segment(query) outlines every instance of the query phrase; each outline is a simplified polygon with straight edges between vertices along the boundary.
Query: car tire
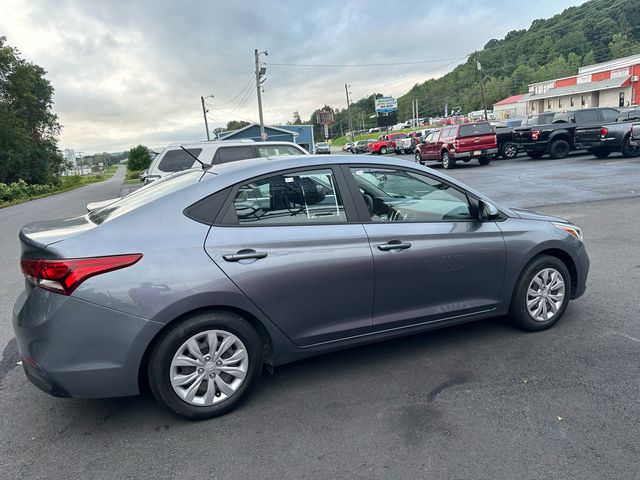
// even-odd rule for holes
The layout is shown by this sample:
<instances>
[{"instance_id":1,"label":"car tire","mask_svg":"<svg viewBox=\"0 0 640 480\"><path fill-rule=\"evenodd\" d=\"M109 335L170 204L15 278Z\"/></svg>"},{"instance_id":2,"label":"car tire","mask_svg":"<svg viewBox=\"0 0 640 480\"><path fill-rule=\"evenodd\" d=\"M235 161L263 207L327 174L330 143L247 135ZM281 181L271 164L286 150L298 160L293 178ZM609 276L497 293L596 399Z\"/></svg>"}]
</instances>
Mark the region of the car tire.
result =
<instances>
[{"instance_id":1,"label":"car tire","mask_svg":"<svg viewBox=\"0 0 640 480\"><path fill-rule=\"evenodd\" d=\"M447 170L455 168L455 160L450 157L449 153L445 151L445 152L442 153L442 162L443 168Z\"/></svg>"},{"instance_id":2,"label":"car tire","mask_svg":"<svg viewBox=\"0 0 640 480\"><path fill-rule=\"evenodd\" d=\"M381 147L379 151L380 154L382 155L386 155L387 153L387 148L385 147Z\"/></svg>"},{"instance_id":3,"label":"car tire","mask_svg":"<svg viewBox=\"0 0 640 480\"><path fill-rule=\"evenodd\" d=\"M147 369L149 384L156 399L160 404L182 417L195 420L210 418L225 414L238 406L259 380L263 366L263 344L258 334L248 322L235 313L211 311L190 316L169 327L161 336L151 351ZM216 362L216 355L209 355L210 344L214 338L219 349L229 343ZM194 346L193 341L200 352L192 353ZM187 381L187 377L195 378L193 382ZM240 360L230 360L237 355ZM233 371L233 375L223 370ZM245 357L240 354L244 349Z\"/></svg>"},{"instance_id":4,"label":"car tire","mask_svg":"<svg viewBox=\"0 0 640 480\"><path fill-rule=\"evenodd\" d=\"M491 157L479 157L478 160L479 164L485 166L483 165L488 165L491 161Z\"/></svg>"},{"instance_id":5,"label":"car tire","mask_svg":"<svg viewBox=\"0 0 640 480\"><path fill-rule=\"evenodd\" d=\"M540 255L532 260L524 269L516 285L511 302L509 313L510 320L524 330L537 331L548 329L557 323L563 315L571 298L572 288L571 276L567 267L560 259L546 255Z\"/></svg>"},{"instance_id":6,"label":"car tire","mask_svg":"<svg viewBox=\"0 0 640 480\"><path fill-rule=\"evenodd\" d=\"M512 159L516 157L518 153L517 145L512 142L507 142L502 144L500 148L500 156L505 159Z\"/></svg>"},{"instance_id":7,"label":"car tire","mask_svg":"<svg viewBox=\"0 0 640 480\"><path fill-rule=\"evenodd\" d=\"M625 158L630 158L640 156L640 148L631 146L631 140L628 136L628 138L626 138L622 145L621 150L622 156Z\"/></svg>"},{"instance_id":8,"label":"car tire","mask_svg":"<svg viewBox=\"0 0 640 480\"><path fill-rule=\"evenodd\" d=\"M544 152L542 151L528 151L526 152L529 157L533 159L541 159L544 154Z\"/></svg>"},{"instance_id":9,"label":"car tire","mask_svg":"<svg viewBox=\"0 0 640 480\"><path fill-rule=\"evenodd\" d=\"M571 150L570 143L563 139L559 139L551 142L549 149L549 154L552 159L561 159L566 158L569 154Z\"/></svg>"},{"instance_id":10,"label":"car tire","mask_svg":"<svg viewBox=\"0 0 640 480\"><path fill-rule=\"evenodd\" d=\"M420 163L421 161L420 153L417 151L416 150L414 157L414 159L416 163Z\"/></svg>"},{"instance_id":11,"label":"car tire","mask_svg":"<svg viewBox=\"0 0 640 480\"><path fill-rule=\"evenodd\" d=\"M607 149L594 149L589 151L591 154L598 158L606 158L610 155L611 151Z\"/></svg>"}]
</instances>

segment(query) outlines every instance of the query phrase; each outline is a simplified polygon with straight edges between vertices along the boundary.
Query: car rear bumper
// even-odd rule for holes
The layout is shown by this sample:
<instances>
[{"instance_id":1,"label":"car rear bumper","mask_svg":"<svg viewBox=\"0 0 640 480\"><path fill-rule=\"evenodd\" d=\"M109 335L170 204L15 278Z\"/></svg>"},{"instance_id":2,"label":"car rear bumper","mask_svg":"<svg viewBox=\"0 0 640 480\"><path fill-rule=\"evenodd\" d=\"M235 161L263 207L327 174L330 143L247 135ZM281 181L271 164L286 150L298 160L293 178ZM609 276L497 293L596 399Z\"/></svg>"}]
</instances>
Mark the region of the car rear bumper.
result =
<instances>
[{"instance_id":1,"label":"car rear bumper","mask_svg":"<svg viewBox=\"0 0 640 480\"><path fill-rule=\"evenodd\" d=\"M615 142L616 138L606 138L608 139L594 140L585 140L581 141L577 140L574 145L576 149L582 149L586 150L603 148L612 149L614 148L613 142Z\"/></svg>"},{"instance_id":2,"label":"car rear bumper","mask_svg":"<svg viewBox=\"0 0 640 480\"><path fill-rule=\"evenodd\" d=\"M138 373L145 349L164 325L71 297L65 296L28 285L15 304L13 312L13 326L26 376L35 386L52 395L86 398L114 397L139 394Z\"/></svg>"},{"instance_id":3,"label":"car rear bumper","mask_svg":"<svg viewBox=\"0 0 640 480\"><path fill-rule=\"evenodd\" d=\"M513 141L520 149L527 151L546 151L548 146L548 142L523 142Z\"/></svg>"},{"instance_id":4,"label":"car rear bumper","mask_svg":"<svg viewBox=\"0 0 640 480\"><path fill-rule=\"evenodd\" d=\"M456 151L451 154L452 158L457 159L476 158L490 156L495 155L499 152L497 148L488 148L471 151L463 152Z\"/></svg>"}]
</instances>

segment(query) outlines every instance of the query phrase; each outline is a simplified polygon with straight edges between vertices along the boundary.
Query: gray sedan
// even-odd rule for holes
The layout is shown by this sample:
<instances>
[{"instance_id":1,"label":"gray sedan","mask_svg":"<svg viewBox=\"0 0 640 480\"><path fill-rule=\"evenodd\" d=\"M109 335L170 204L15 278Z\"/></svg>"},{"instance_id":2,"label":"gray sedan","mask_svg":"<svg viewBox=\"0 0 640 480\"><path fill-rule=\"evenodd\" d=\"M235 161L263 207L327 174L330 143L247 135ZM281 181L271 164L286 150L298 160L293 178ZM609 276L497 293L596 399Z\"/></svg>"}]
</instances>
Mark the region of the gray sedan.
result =
<instances>
[{"instance_id":1,"label":"gray sedan","mask_svg":"<svg viewBox=\"0 0 640 480\"><path fill-rule=\"evenodd\" d=\"M81 217L26 225L20 232L25 289L14 306L13 323L26 376L36 386L53 395L89 398L136 395L147 382L158 401L179 415L193 419L217 416L236 407L258 380L265 365L270 368L310 356L459 323L507 314L521 328L532 331L550 328L562 317L570 301L583 295L589 266L580 228L562 219L503 207L453 179L422 166L385 157L355 156L303 156L245 160L175 174Z\"/></svg>"}]
</instances>

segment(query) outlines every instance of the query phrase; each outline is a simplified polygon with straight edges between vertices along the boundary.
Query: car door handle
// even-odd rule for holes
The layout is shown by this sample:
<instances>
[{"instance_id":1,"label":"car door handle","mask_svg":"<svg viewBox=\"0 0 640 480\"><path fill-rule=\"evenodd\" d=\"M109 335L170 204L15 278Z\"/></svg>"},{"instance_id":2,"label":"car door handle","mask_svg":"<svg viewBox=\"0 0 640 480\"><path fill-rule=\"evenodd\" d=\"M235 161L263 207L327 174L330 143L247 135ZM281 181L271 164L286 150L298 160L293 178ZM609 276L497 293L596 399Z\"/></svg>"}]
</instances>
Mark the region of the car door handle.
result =
<instances>
[{"instance_id":1,"label":"car door handle","mask_svg":"<svg viewBox=\"0 0 640 480\"><path fill-rule=\"evenodd\" d=\"M268 253L266 252L258 252L252 249L243 249L234 254L223 255L223 260L230 262L236 262L241 260L252 259L262 259L267 257Z\"/></svg>"},{"instance_id":2,"label":"car door handle","mask_svg":"<svg viewBox=\"0 0 640 480\"><path fill-rule=\"evenodd\" d=\"M401 242L397 240L394 240L384 244L379 244L378 243L377 248L382 251L401 250L410 248L412 244L411 243L407 243Z\"/></svg>"}]
</instances>

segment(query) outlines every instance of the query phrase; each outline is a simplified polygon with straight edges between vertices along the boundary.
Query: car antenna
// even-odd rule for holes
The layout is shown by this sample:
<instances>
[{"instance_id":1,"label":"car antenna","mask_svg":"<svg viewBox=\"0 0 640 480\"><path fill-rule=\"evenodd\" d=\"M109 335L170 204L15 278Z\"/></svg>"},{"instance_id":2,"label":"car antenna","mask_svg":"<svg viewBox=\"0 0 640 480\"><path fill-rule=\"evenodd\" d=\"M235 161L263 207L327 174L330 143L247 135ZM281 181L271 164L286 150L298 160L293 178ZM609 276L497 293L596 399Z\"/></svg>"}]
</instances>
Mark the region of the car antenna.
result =
<instances>
[{"instance_id":1,"label":"car antenna","mask_svg":"<svg viewBox=\"0 0 640 480\"><path fill-rule=\"evenodd\" d=\"M207 164L203 162L198 158L186 149L181 145L180 148L184 151L190 156L196 160L197 162L201 164L203 170L207 170L213 166L211 164Z\"/></svg>"}]
</instances>

